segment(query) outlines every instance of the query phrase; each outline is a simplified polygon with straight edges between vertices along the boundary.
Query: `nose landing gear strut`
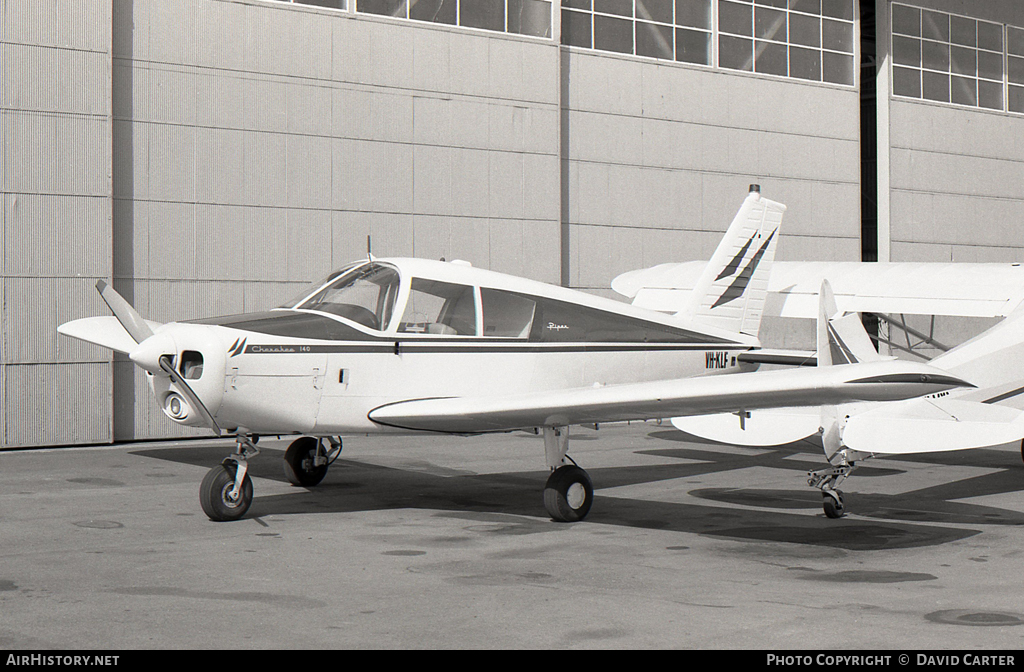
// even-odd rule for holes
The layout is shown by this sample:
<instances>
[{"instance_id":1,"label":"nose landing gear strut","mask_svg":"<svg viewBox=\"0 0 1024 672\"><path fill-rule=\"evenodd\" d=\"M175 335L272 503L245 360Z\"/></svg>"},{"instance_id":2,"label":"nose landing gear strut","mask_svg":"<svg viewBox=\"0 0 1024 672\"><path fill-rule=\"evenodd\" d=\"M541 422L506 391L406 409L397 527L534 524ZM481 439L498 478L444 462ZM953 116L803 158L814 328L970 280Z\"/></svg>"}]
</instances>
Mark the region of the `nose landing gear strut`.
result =
<instances>
[{"instance_id":1,"label":"nose landing gear strut","mask_svg":"<svg viewBox=\"0 0 1024 672\"><path fill-rule=\"evenodd\" d=\"M247 434L240 432L236 435L237 449L236 453L224 459L221 464L211 469L203 480L200 487L200 503L203 510L212 521L228 521L240 519L248 510L253 500L253 484L248 474L248 460L261 452Z\"/></svg>"}]
</instances>

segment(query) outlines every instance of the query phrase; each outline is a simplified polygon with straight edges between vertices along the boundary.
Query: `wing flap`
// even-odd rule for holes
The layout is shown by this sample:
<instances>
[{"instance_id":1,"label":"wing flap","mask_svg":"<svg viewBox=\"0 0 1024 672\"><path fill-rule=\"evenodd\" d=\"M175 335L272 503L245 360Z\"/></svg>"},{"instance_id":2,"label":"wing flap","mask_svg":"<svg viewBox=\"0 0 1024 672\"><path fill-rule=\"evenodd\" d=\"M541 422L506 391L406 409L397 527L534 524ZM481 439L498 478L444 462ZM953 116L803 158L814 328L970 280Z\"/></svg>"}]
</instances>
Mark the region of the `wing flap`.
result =
<instances>
[{"instance_id":1,"label":"wing flap","mask_svg":"<svg viewBox=\"0 0 1024 672\"><path fill-rule=\"evenodd\" d=\"M882 406L851 417L842 432L843 445L858 451L879 454L909 454L969 449L1001 445L1024 439L1024 413L1015 409L988 404L952 399L918 399L897 404Z\"/></svg>"}]
</instances>

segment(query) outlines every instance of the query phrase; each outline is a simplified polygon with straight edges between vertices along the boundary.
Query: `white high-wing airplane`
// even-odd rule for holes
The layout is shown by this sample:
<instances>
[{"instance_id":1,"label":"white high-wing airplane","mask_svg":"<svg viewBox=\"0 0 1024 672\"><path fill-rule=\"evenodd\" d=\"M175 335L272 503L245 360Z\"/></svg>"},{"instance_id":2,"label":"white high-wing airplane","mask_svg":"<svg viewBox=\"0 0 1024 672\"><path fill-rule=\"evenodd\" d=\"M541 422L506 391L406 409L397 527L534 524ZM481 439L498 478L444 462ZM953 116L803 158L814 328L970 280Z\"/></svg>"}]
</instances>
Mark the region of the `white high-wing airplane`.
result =
<instances>
[{"instance_id":1,"label":"white high-wing airplane","mask_svg":"<svg viewBox=\"0 0 1024 672\"><path fill-rule=\"evenodd\" d=\"M800 363L801 354L760 352L746 355L762 361L831 367L883 360L872 345L855 310L900 310L916 304L945 315L995 316L1006 315L1006 319L976 337L931 359L929 365L970 381L975 387L950 390L889 404L857 403L813 407L762 409L744 414L740 423L730 414L693 415L673 418L672 425L689 434L734 445L759 446L781 445L820 435L829 468L808 472L808 484L822 489L825 514L832 518L843 516L846 504L837 486L870 457L981 448L1021 441L1024 451L1024 304L1013 306L1024 291L1024 279L1016 264L935 264L908 264L901 274L901 264L886 264L882 273L897 286L901 276L931 283L915 287L912 279L901 296L891 285L882 291L878 279L867 276L868 264L850 264L831 269L812 264L803 266L804 275L835 275L850 287L853 280L843 274L844 269L860 279L864 295L849 290L845 298L851 312L840 311L828 280L820 280L817 350ZM657 270L647 269L616 278L619 289L641 296L643 284L654 285L657 291L646 293L647 301L667 301L671 283L693 284L684 278L693 270L664 266ZM806 316L800 283L788 281L775 287L780 301L790 304L789 317ZM985 293L986 276L993 289Z\"/></svg>"},{"instance_id":2,"label":"white high-wing airplane","mask_svg":"<svg viewBox=\"0 0 1024 672\"><path fill-rule=\"evenodd\" d=\"M461 262L369 258L343 268L281 307L266 312L163 324L147 321L102 280L96 286L115 316L79 319L59 326L60 333L124 353L147 373L156 401L173 422L235 434L238 451L208 473L199 489L202 509L213 520L234 520L245 514L254 496L247 471L257 435L301 434L285 452L285 474L294 485L317 485L341 450L342 433L433 432L460 434L530 430L543 435L546 461L552 471L544 490L543 501L551 517L562 522L582 519L592 506L593 488L586 471L566 461L570 425L785 407L906 399L971 385L924 363L892 361L762 372L737 356L759 349L757 334L784 206L764 198L753 187L699 280L692 302L672 316L560 287L479 269Z\"/></svg>"}]
</instances>

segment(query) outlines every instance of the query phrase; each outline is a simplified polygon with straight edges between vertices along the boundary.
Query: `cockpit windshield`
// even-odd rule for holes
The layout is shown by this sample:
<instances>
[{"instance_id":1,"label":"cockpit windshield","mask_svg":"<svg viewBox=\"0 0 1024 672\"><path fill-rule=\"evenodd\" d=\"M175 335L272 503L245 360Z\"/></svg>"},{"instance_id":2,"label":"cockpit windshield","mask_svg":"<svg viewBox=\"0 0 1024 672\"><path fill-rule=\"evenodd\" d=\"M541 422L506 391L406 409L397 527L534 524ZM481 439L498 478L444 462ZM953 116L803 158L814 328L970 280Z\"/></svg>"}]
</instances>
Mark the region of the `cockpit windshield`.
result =
<instances>
[{"instance_id":1,"label":"cockpit windshield","mask_svg":"<svg viewBox=\"0 0 1024 672\"><path fill-rule=\"evenodd\" d=\"M375 330L386 330L391 319L399 287L399 274L393 267L371 262L350 271L295 307L299 309L322 311L341 316Z\"/></svg>"}]
</instances>

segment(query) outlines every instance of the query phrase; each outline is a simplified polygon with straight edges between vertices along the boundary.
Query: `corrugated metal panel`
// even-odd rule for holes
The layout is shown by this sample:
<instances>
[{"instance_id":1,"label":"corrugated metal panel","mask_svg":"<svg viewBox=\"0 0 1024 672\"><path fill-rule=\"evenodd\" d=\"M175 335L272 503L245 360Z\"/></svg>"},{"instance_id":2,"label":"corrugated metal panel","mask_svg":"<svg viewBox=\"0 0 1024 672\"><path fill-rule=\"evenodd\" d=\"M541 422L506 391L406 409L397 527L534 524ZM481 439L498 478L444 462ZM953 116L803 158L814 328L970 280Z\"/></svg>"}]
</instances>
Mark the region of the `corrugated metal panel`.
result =
<instances>
[{"instance_id":1,"label":"corrugated metal panel","mask_svg":"<svg viewBox=\"0 0 1024 672\"><path fill-rule=\"evenodd\" d=\"M246 210L244 220L244 246L243 253L247 261L244 270L244 278L264 281L269 280L288 281L285 265L280 263L280 251L287 249L287 212L280 208L263 207Z\"/></svg>"},{"instance_id":2,"label":"corrugated metal panel","mask_svg":"<svg viewBox=\"0 0 1024 672\"><path fill-rule=\"evenodd\" d=\"M110 427L110 365L105 363L92 364L58 364L4 365L5 422L6 426L5 447L109 442L111 438Z\"/></svg>"},{"instance_id":3,"label":"corrugated metal panel","mask_svg":"<svg viewBox=\"0 0 1024 672\"><path fill-rule=\"evenodd\" d=\"M107 199L102 197L85 197L24 194L16 196L16 205L5 210L5 275L48 277L69 276L105 277L108 273L110 250L110 235L106 220ZM15 196L9 195L8 201L15 202Z\"/></svg>"},{"instance_id":4,"label":"corrugated metal panel","mask_svg":"<svg viewBox=\"0 0 1024 672\"><path fill-rule=\"evenodd\" d=\"M242 279L247 260L242 253L244 245L244 207L238 206L210 205L198 205L197 210L197 233L200 239L196 249L196 273L199 278L222 281L229 280L237 281Z\"/></svg>"},{"instance_id":5,"label":"corrugated metal panel","mask_svg":"<svg viewBox=\"0 0 1024 672\"><path fill-rule=\"evenodd\" d=\"M90 118L74 116L59 116L56 125L57 155L53 158L59 167L56 193L79 195L86 195L110 197L109 167L110 163L108 122L107 118Z\"/></svg>"},{"instance_id":6,"label":"corrugated metal panel","mask_svg":"<svg viewBox=\"0 0 1024 672\"><path fill-rule=\"evenodd\" d=\"M5 299L3 334L4 361L8 363L31 364L77 361L110 361L108 351L57 335L57 326L73 319L107 313L95 290L94 278L54 278L8 277L3 279Z\"/></svg>"},{"instance_id":7,"label":"corrugated metal panel","mask_svg":"<svg viewBox=\"0 0 1024 672\"><path fill-rule=\"evenodd\" d=\"M7 273L7 267L8 245L7 241L8 237L7 232L9 216L8 211L13 208L14 197L12 194L0 193L0 277L6 277ZM5 305L2 300L2 295L0 295L0 313L1 315ZM0 158L3 155L2 146L0 146ZM2 184L2 179L0 179L0 184ZM13 220L13 216L9 219Z\"/></svg>"},{"instance_id":8,"label":"corrugated metal panel","mask_svg":"<svg viewBox=\"0 0 1024 672\"><path fill-rule=\"evenodd\" d=\"M50 46L55 46L57 42L56 32L56 4L48 2L27 2L16 0L9 0L5 4L4 18L6 39L13 40L23 43Z\"/></svg>"},{"instance_id":9,"label":"corrugated metal panel","mask_svg":"<svg viewBox=\"0 0 1024 672\"><path fill-rule=\"evenodd\" d=\"M111 17L111 5L109 1L101 3L95 2L83 2L79 0L58 0L55 4L56 41L59 46L107 53L110 43Z\"/></svg>"},{"instance_id":10,"label":"corrugated metal panel","mask_svg":"<svg viewBox=\"0 0 1024 672\"><path fill-rule=\"evenodd\" d=\"M6 353L5 360L11 363L39 363L56 361L56 309L57 281L52 278L5 278L7 319L4 326L3 345Z\"/></svg>"},{"instance_id":11,"label":"corrugated metal panel","mask_svg":"<svg viewBox=\"0 0 1024 672\"><path fill-rule=\"evenodd\" d=\"M244 284L244 312L254 312L266 310L280 305L293 297L309 283L293 282L257 282L249 281Z\"/></svg>"}]
</instances>

